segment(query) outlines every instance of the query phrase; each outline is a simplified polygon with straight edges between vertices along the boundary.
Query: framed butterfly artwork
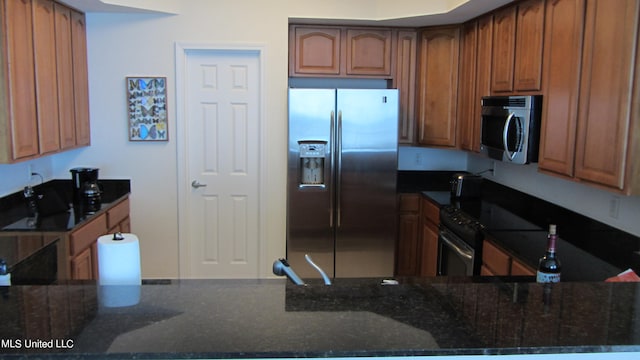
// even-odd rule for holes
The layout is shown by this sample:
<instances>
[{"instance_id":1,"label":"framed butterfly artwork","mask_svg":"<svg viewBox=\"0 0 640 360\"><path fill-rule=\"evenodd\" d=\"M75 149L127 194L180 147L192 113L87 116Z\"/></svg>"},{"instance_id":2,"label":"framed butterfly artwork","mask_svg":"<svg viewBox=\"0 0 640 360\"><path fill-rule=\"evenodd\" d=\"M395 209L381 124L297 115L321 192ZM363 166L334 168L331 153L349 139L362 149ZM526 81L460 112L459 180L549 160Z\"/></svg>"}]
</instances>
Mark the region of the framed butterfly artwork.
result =
<instances>
[{"instance_id":1,"label":"framed butterfly artwork","mask_svg":"<svg viewBox=\"0 0 640 360\"><path fill-rule=\"evenodd\" d=\"M166 77L126 77L127 99L128 104L129 138L130 141L168 141L167 95L166 92Z\"/></svg>"}]
</instances>

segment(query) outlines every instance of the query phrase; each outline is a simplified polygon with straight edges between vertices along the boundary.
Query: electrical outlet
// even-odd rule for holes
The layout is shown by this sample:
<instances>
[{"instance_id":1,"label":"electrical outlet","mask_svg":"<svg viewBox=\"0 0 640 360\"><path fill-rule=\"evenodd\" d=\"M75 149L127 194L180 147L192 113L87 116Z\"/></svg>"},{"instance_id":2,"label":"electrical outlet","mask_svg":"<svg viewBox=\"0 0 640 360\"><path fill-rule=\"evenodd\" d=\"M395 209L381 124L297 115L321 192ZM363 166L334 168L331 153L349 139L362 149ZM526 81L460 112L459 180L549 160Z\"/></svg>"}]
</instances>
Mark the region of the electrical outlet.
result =
<instances>
[{"instance_id":1,"label":"electrical outlet","mask_svg":"<svg viewBox=\"0 0 640 360\"><path fill-rule=\"evenodd\" d=\"M619 215L619 203L620 199L617 197L612 197L609 202L609 216L612 218L617 219Z\"/></svg>"},{"instance_id":2,"label":"electrical outlet","mask_svg":"<svg viewBox=\"0 0 640 360\"><path fill-rule=\"evenodd\" d=\"M416 153L415 156L415 164L418 165L422 165L422 154L420 153Z\"/></svg>"},{"instance_id":3,"label":"electrical outlet","mask_svg":"<svg viewBox=\"0 0 640 360\"><path fill-rule=\"evenodd\" d=\"M491 174L494 178L496 175L496 170L495 161L491 161L491 167L490 165L491 170Z\"/></svg>"},{"instance_id":4,"label":"electrical outlet","mask_svg":"<svg viewBox=\"0 0 640 360\"><path fill-rule=\"evenodd\" d=\"M27 175L27 181L30 181L32 177L33 170L33 166L32 164L28 164L27 167L28 172Z\"/></svg>"}]
</instances>

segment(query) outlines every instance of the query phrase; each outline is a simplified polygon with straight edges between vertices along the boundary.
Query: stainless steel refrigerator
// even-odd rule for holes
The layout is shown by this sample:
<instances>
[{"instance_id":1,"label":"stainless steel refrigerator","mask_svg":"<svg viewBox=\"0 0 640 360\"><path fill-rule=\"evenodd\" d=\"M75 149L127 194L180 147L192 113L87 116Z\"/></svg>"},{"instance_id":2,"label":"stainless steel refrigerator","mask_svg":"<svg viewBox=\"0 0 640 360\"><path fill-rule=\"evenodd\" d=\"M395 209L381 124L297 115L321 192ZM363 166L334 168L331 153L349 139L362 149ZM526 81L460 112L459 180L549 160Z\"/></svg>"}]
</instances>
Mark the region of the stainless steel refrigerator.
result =
<instances>
[{"instance_id":1,"label":"stainless steel refrigerator","mask_svg":"<svg viewBox=\"0 0 640 360\"><path fill-rule=\"evenodd\" d=\"M315 278L321 275L306 262L304 255L308 254L331 278L364 277L385 277L394 275L396 239L396 186L398 135L398 91L393 89L289 89L288 189L287 230L287 260L295 272L302 278Z\"/></svg>"}]
</instances>

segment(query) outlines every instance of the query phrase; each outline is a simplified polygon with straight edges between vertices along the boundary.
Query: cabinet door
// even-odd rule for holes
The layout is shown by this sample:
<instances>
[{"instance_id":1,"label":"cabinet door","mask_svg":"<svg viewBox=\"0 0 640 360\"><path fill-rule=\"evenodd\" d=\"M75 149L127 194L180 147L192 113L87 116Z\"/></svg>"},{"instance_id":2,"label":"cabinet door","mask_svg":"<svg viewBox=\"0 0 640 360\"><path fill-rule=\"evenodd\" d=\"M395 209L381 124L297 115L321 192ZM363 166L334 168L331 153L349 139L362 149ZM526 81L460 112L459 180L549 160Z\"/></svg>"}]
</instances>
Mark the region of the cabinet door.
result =
<instances>
[{"instance_id":1,"label":"cabinet door","mask_svg":"<svg viewBox=\"0 0 640 360\"><path fill-rule=\"evenodd\" d=\"M2 42L6 45L2 56L7 56L6 60L11 66L4 65L8 70L8 79L2 79L8 83L8 109L2 109L6 116L4 120L10 123L11 135L3 139L11 144L12 154L3 154L5 162L34 156L38 154L38 138L34 62L32 23L32 5L30 0L12 0L1 2L4 9L2 23L4 25Z\"/></svg>"},{"instance_id":2,"label":"cabinet door","mask_svg":"<svg viewBox=\"0 0 640 360\"><path fill-rule=\"evenodd\" d=\"M85 15L72 10L72 26L71 30L72 38L73 59L74 79L73 77L75 123L76 141L76 145L90 145L90 128L89 105L88 71L87 62L86 29Z\"/></svg>"},{"instance_id":3,"label":"cabinet door","mask_svg":"<svg viewBox=\"0 0 640 360\"><path fill-rule=\"evenodd\" d=\"M339 75L341 71L340 67L341 47L341 28L330 28L299 26L294 26L291 30L291 34L290 43L294 46L290 51L290 56L294 57L289 61L294 67L290 69L291 75Z\"/></svg>"},{"instance_id":4,"label":"cabinet door","mask_svg":"<svg viewBox=\"0 0 640 360\"><path fill-rule=\"evenodd\" d=\"M92 249L90 246L71 259L71 265L72 279L77 280L89 280L94 279L94 269Z\"/></svg>"},{"instance_id":5,"label":"cabinet door","mask_svg":"<svg viewBox=\"0 0 640 360\"><path fill-rule=\"evenodd\" d=\"M397 31L396 69L394 80L394 88L398 89L399 93L400 108L399 115L399 143L410 144L414 143L415 139L415 101L416 79L417 37L416 31Z\"/></svg>"},{"instance_id":6,"label":"cabinet door","mask_svg":"<svg viewBox=\"0 0 640 360\"><path fill-rule=\"evenodd\" d=\"M497 276L505 276L510 274L510 269L511 259L509 255L485 239L483 243L483 247L482 260L484 266L490 270L490 272Z\"/></svg>"},{"instance_id":7,"label":"cabinet door","mask_svg":"<svg viewBox=\"0 0 640 360\"><path fill-rule=\"evenodd\" d=\"M58 93L58 103L60 134L60 149L67 149L76 146L75 125L74 81L73 68L71 26L72 21L71 16L71 10L61 4L55 3L55 24L56 46L56 58Z\"/></svg>"},{"instance_id":8,"label":"cabinet door","mask_svg":"<svg viewBox=\"0 0 640 360\"><path fill-rule=\"evenodd\" d=\"M477 42L478 38L477 23L476 21L462 25L461 44L459 84L458 105L458 126L460 139L459 144L462 150L474 150L475 131L475 100L476 102L475 90L477 55Z\"/></svg>"},{"instance_id":9,"label":"cabinet door","mask_svg":"<svg viewBox=\"0 0 640 360\"><path fill-rule=\"evenodd\" d=\"M624 189L625 161L627 150L630 118L637 119L637 114L630 113L633 102L633 81L629 81L634 74L634 64L636 53L636 39L638 28L639 2L634 0L621 0L611 2L591 1L587 3L584 41L582 59L581 86L578 119L575 176L581 179L619 189Z\"/></svg>"},{"instance_id":10,"label":"cabinet door","mask_svg":"<svg viewBox=\"0 0 640 360\"><path fill-rule=\"evenodd\" d=\"M396 274L400 276L414 276L417 274L418 254L419 222L419 215L416 213L401 213L399 216L398 245L396 267Z\"/></svg>"},{"instance_id":11,"label":"cabinet door","mask_svg":"<svg viewBox=\"0 0 640 360\"><path fill-rule=\"evenodd\" d=\"M498 11L494 14L492 56L492 79L491 88L492 92L509 92L513 90L513 75L515 55L515 42L516 20L517 9L515 5Z\"/></svg>"},{"instance_id":12,"label":"cabinet door","mask_svg":"<svg viewBox=\"0 0 640 360\"><path fill-rule=\"evenodd\" d=\"M346 75L357 75L391 76L391 30L353 29L346 29Z\"/></svg>"},{"instance_id":13,"label":"cabinet door","mask_svg":"<svg viewBox=\"0 0 640 360\"><path fill-rule=\"evenodd\" d=\"M420 266L419 276L437 276L438 243L438 230L433 224L425 223L422 228Z\"/></svg>"},{"instance_id":14,"label":"cabinet door","mask_svg":"<svg viewBox=\"0 0 640 360\"><path fill-rule=\"evenodd\" d=\"M536 271L532 269L528 266L515 259L512 259L511 266L511 275L516 276L534 276L536 275Z\"/></svg>"},{"instance_id":15,"label":"cabinet door","mask_svg":"<svg viewBox=\"0 0 640 360\"><path fill-rule=\"evenodd\" d=\"M519 91L539 91L541 83L543 41L545 2L544 0L529 0L518 4L517 18L516 23L516 31L514 81L514 90Z\"/></svg>"},{"instance_id":16,"label":"cabinet door","mask_svg":"<svg viewBox=\"0 0 640 360\"><path fill-rule=\"evenodd\" d=\"M576 128L577 124L579 85L585 4L585 0L554 0L547 3L545 19L543 86L543 99L539 157L539 169L548 171L568 176L573 176Z\"/></svg>"},{"instance_id":17,"label":"cabinet door","mask_svg":"<svg viewBox=\"0 0 640 360\"><path fill-rule=\"evenodd\" d=\"M430 145L454 147L456 143L456 119L458 79L459 31L458 27L446 27L442 28L424 30L421 35L421 44L419 62L419 121L419 144Z\"/></svg>"},{"instance_id":18,"label":"cabinet door","mask_svg":"<svg viewBox=\"0 0 640 360\"><path fill-rule=\"evenodd\" d=\"M36 102L38 125L39 153L43 154L60 150L60 138L58 114L58 97L56 55L56 45L54 3L49 0L33 0L33 33L36 86Z\"/></svg>"},{"instance_id":19,"label":"cabinet door","mask_svg":"<svg viewBox=\"0 0 640 360\"><path fill-rule=\"evenodd\" d=\"M398 198L399 205L398 238L398 243L396 255L396 275L405 276L416 276L418 269L418 247L420 219L419 217L420 203L420 198L418 194L400 194Z\"/></svg>"},{"instance_id":20,"label":"cabinet door","mask_svg":"<svg viewBox=\"0 0 640 360\"><path fill-rule=\"evenodd\" d=\"M493 15L481 17L478 21L478 29L476 74L474 107L472 150L476 152L480 152L481 122L481 97L491 95L492 54L493 28Z\"/></svg>"}]
</instances>

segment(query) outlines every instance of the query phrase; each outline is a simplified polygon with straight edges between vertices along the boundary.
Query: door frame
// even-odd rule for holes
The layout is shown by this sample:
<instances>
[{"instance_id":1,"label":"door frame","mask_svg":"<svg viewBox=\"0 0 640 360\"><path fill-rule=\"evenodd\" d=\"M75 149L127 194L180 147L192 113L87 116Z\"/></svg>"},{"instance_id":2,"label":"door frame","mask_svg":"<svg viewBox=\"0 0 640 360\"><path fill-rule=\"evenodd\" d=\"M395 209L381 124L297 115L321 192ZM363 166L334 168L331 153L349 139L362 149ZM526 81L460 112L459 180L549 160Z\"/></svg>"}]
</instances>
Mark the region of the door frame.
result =
<instances>
[{"instance_id":1,"label":"door frame","mask_svg":"<svg viewBox=\"0 0 640 360\"><path fill-rule=\"evenodd\" d=\"M265 238L267 224L265 220L267 212L266 201L267 188L264 180L267 168L267 159L264 92L265 86L265 46L261 44L247 44L243 45L175 42L176 85L176 138L177 180L178 244L179 278L189 278L191 275L189 254L191 245L188 222L190 209L189 196L191 189L188 162L189 156L187 122L185 121L187 108L186 103L187 58L190 51L208 51L215 52L226 51L250 53L257 53L259 65L259 105L258 128L259 138L258 203L258 253L258 277L265 278L270 275L270 270L266 268L270 261L265 258L267 254L267 242Z\"/></svg>"}]
</instances>

